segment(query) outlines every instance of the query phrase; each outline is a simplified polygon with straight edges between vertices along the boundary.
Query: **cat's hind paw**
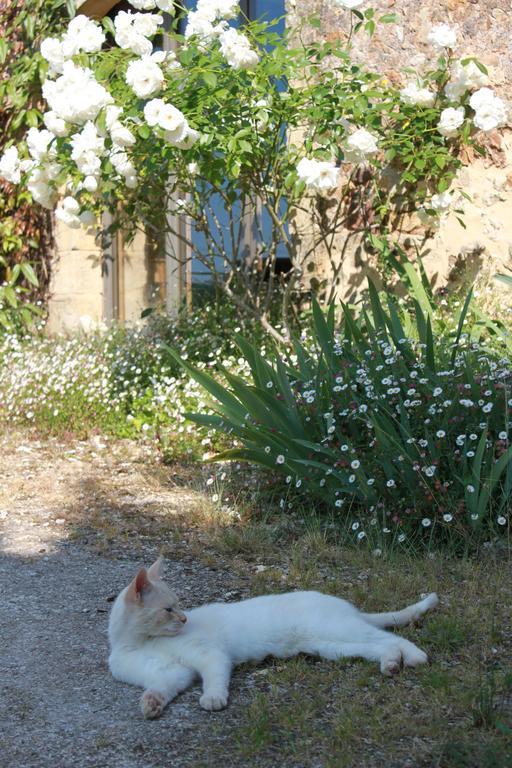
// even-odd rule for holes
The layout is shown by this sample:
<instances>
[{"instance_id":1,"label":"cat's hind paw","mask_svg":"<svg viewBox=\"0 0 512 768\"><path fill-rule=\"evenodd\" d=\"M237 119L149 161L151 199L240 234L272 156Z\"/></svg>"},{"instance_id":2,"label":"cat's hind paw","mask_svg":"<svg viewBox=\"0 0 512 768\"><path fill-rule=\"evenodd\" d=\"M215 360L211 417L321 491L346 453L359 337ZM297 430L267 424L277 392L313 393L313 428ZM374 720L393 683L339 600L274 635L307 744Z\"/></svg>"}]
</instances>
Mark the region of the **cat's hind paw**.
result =
<instances>
[{"instance_id":1,"label":"cat's hind paw","mask_svg":"<svg viewBox=\"0 0 512 768\"><path fill-rule=\"evenodd\" d=\"M428 657L426 653L419 648L415 648L412 652L408 650L403 656L405 666L412 667L416 667L424 665L428 663Z\"/></svg>"},{"instance_id":2,"label":"cat's hind paw","mask_svg":"<svg viewBox=\"0 0 512 768\"><path fill-rule=\"evenodd\" d=\"M200 698L199 703L202 708L208 711L216 711L224 709L227 705L228 699L227 695L223 694L203 694Z\"/></svg>"},{"instance_id":3,"label":"cat's hind paw","mask_svg":"<svg viewBox=\"0 0 512 768\"><path fill-rule=\"evenodd\" d=\"M163 694L154 690L146 690L141 699L141 708L144 719L154 719L161 716L166 705L167 701Z\"/></svg>"},{"instance_id":4,"label":"cat's hind paw","mask_svg":"<svg viewBox=\"0 0 512 768\"><path fill-rule=\"evenodd\" d=\"M380 665L381 673L386 676L394 676L400 673L402 664L402 656L400 648L397 646L386 651L381 658L381 663Z\"/></svg>"},{"instance_id":5,"label":"cat's hind paw","mask_svg":"<svg viewBox=\"0 0 512 768\"><path fill-rule=\"evenodd\" d=\"M436 593L430 593L418 603L416 605L416 610L413 615L411 621L413 623L420 622L423 618L426 613L436 608L439 604L439 599Z\"/></svg>"}]
</instances>

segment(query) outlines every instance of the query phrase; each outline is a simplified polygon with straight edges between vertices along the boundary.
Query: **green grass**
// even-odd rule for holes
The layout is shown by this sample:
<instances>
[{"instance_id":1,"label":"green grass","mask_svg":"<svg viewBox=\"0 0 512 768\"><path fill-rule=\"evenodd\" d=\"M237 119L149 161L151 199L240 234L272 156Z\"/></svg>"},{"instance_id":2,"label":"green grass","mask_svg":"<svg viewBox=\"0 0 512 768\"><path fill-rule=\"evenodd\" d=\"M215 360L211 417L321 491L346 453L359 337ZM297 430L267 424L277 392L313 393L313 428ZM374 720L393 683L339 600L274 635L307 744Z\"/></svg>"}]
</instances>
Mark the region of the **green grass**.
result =
<instances>
[{"instance_id":1,"label":"green grass","mask_svg":"<svg viewBox=\"0 0 512 768\"><path fill-rule=\"evenodd\" d=\"M387 609L417 600L421 592L436 590L441 597L441 608L427 616L421 626L407 627L401 633L429 653L430 665L419 670L405 670L395 679L382 678L376 665L354 659L333 663L307 657L283 661L267 660L265 674L256 675L249 704L241 708L234 738L242 765L319 766L323 768L378 768L382 766L428 768L510 768L512 756L512 641L509 610L512 599L509 559L455 559L444 556L412 558L395 556L375 558L367 551L337 547L315 531L287 539L282 534L274 543L267 523L260 539L255 525L250 533L218 530L211 548L223 559L228 551L240 570L251 577L252 594L309 587L343 596L368 610ZM267 564L265 570L254 573L254 561Z\"/></svg>"},{"instance_id":2,"label":"green grass","mask_svg":"<svg viewBox=\"0 0 512 768\"><path fill-rule=\"evenodd\" d=\"M197 768L230 765L247 768L482 768L510 768L512 733L512 635L510 624L512 588L510 552L498 547L484 549L480 558L455 558L446 553L416 556L388 551L376 556L366 547L345 546L337 529L319 523L312 514L305 520L283 515L250 516L251 509L233 504L241 519L225 514L201 493L190 490L203 482L190 467L168 467L137 462L132 469L142 476L116 473L116 460L126 466L123 452L117 457L111 445L112 471L80 481L80 502L70 481L70 498L59 503L73 536L87 536L100 551L112 552L112 541L133 540L133 531L142 532L143 550L165 548L172 559L196 560L216 570L222 600L222 573L227 573L226 590L236 588L242 596L299 589L316 589L344 597L366 611L389 610L416 601L422 593L437 591L442 604L418 626L409 626L400 633L429 652L430 665L418 670L407 669L394 679L383 678L376 664L352 659L333 663L304 656L287 660L268 660L260 665L246 665L234 673L231 704L227 711L211 716L211 742L197 746L209 754L197 757ZM140 490L158 499L157 506L137 502ZM133 505L119 505L119 497L129 489L133 492Z\"/></svg>"}]
</instances>

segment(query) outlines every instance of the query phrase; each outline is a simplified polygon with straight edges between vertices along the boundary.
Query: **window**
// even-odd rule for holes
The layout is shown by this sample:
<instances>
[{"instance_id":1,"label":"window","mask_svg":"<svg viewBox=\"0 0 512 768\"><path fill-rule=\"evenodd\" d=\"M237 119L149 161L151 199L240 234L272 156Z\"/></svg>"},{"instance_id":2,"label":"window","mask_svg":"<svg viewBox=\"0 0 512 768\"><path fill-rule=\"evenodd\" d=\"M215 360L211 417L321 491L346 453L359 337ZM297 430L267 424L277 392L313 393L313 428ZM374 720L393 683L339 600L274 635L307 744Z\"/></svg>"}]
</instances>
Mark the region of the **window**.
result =
<instances>
[{"instance_id":1,"label":"window","mask_svg":"<svg viewBox=\"0 0 512 768\"><path fill-rule=\"evenodd\" d=\"M205 252L206 244L204 235L182 221L179 226L186 229L187 238L192 243L192 247L186 247L181 243L170 241L171 251L176 254L177 261L182 263L180 268L174 259L170 259L168 274L174 274L172 285L168 285L168 291L176 292L176 281L185 280L185 290L190 303L192 294L203 290L212 283L212 274L197 255ZM259 215L258 210L252 210L243 217L241 245L239 252L254 260L260 240L265 238L265 233L269 228L271 222L260 216L257 223L256 219ZM240 7L243 14L252 21L261 18L271 19L280 18L277 29L284 29L285 0L241 0ZM215 203L213 215L218 225L217 234L221 235L223 229L228 229L229 217L220 199ZM224 267L222 258L216 256L215 267L217 272L222 273ZM196 0L185 0L184 5L191 10L196 8ZM277 258L284 261L285 254L278 252ZM241 213L239 204L238 215Z\"/></svg>"}]
</instances>

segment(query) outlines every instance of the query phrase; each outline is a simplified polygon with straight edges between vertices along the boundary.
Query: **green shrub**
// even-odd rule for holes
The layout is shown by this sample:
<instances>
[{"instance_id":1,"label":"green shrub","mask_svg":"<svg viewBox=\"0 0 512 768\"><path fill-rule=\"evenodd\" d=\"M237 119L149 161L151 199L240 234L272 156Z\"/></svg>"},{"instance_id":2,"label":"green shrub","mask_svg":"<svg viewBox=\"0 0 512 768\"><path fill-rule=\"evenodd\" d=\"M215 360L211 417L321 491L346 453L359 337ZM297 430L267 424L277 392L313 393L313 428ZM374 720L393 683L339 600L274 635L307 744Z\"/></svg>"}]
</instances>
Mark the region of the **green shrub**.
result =
<instances>
[{"instance_id":1,"label":"green shrub","mask_svg":"<svg viewBox=\"0 0 512 768\"><path fill-rule=\"evenodd\" d=\"M325 316L314 303L309 342L293 339L293 352L265 357L248 341L238 336L238 346L251 368L252 384L225 370L226 387L182 360L183 367L210 393L215 414L187 414L194 422L231 435L239 445L216 458L253 461L285 478L288 494L300 494L307 503L316 502L319 508L337 515L359 540L392 541L405 545L446 541L459 548L484 535L508 530L512 481L512 450L509 446L512 375L511 361L486 348L482 342L472 342L463 330L471 296L467 298L454 327L438 322L428 297L418 283L408 311L387 294L383 301L371 283L368 304L359 315L343 304L341 327L336 329L334 304Z\"/></svg>"},{"instance_id":2,"label":"green shrub","mask_svg":"<svg viewBox=\"0 0 512 768\"><path fill-rule=\"evenodd\" d=\"M185 454L200 457L212 447L208 430L184 423L183 410L206 408L203 391L196 383L183 374L181 367L163 351L163 341L174 344L182 358L192 360L197 365L214 371L219 362L246 377L248 368L237 352L232 338L234 330L249 332L248 326L239 323L235 312L225 311L221 322L215 307L205 306L194 313L172 318L154 312L140 327L128 329L113 328L89 334L78 333L70 337L60 336L49 338L41 334L21 336L14 334L0 338L0 423L27 424L47 433L71 433L82 436L98 430L121 437L141 437L159 444L167 456L174 457ZM216 436L217 449L220 437Z\"/></svg>"}]
</instances>

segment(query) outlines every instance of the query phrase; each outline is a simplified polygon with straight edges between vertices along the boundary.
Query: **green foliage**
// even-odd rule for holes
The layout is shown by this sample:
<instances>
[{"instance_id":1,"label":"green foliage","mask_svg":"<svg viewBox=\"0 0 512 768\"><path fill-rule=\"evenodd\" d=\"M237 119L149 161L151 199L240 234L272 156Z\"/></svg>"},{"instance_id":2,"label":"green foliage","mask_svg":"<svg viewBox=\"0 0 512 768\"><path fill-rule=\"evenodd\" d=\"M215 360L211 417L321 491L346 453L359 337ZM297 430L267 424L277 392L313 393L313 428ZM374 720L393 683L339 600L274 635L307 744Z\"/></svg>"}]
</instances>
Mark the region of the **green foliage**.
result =
<instances>
[{"instance_id":1,"label":"green foliage","mask_svg":"<svg viewBox=\"0 0 512 768\"><path fill-rule=\"evenodd\" d=\"M373 8L349 12L351 30L347 40L311 40L308 25L319 26L316 18L278 34L275 22L246 21L242 33L254 56L249 65L232 65L217 37L181 36L176 17L166 31L177 58L162 63L162 83L142 100L137 87L128 85L125 77L137 54L113 44L91 54L75 54L75 64L89 67L120 109L124 127L133 131L127 150L131 172L125 179L111 164L117 146L105 128L105 113L99 113L95 124L106 142L95 191L87 191L82 174L72 154L71 125L69 135L56 137L51 145L61 169L59 176L46 184L57 196L64 185L76 198L76 214L70 225L80 226L79 214L98 214L108 208L119 226L132 235L141 222L157 241L167 242L163 230L183 240L240 310L257 318L274 337L282 342L270 316L276 285L283 286L282 316L288 328L292 325L294 299L302 289L302 276L317 248L323 247L334 257L337 238L345 229L359 230L369 240L378 229L384 239L393 227L392 213L411 212L421 207L426 216L437 216L431 197L448 189L457 172L461 147L475 144L467 91L461 98L464 120L455 136L441 135L438 125L442 111L451 104L444 92L454 61L448 54L431 63L429 71L421 75L409 69L406 73L429 91L428 105L405 103L401 89L351 56L357 32L373 35L377 23L393 23L393 14L377 15ZM190 129L187 140L176 141L162 125L148 124L144 108L153 95L181 111ZM314 220L314 242L298 244L292 232L294 217L306 207ZM308 177L301 160L318 170L317 160L327 164L328 181ZM278 253L288 255L292 267L283 283L275 272ZM47 70L37 52L29 63L30 77L45 78ZM253 211L257 248L247 248L247 213ZM38 105L16 116L31 123L39 121ZM183 213L200 237L190 237L190 229L181 226ZM350 144L356 133L364 144L356 150ZM112 35L112 23L105 21L103 27ZM180 215L162 217L162 209Z\"/></svg>"},{"instance_id":2,"label":"green foliage","mask_svg":"<svg viewBox=\"0 0 512 768\"><path fill-rule=\"evenodd\" d=\"M187 414L191 420L229 434L238 445L216 458L251 461L286 479L284 496L301 495L335 514L361 540L368 538L380 544L392 540L406 547L443 541L461 549L484 536L507 530L512 487L511 423L508 414L512 401L509 360L487 350L482 343L472 344L462 329L470 301L466 302L451 329L439 322L421 283L415 277L409 307L399 305L391 295L381 295L369 284L369 300L358 315L344 304L340 328L336 325L333 305L325 316L314 302L309 343L293 338L293 351L264 357L249 341L237 336L238 347L251 368L252 383L248 384L225 370L226 387L182 360L181 365L210 395L215 415Z\"/></svg>"},{"instance_id":3,"label":"green foliage","mask_svg":"<svg viewBox=\"0 0 512 768\"><path fill-rule=\"evenodd\" d=\"M258 338L260 331L240 322L234 311L224 310L221 323L216 309L206 306L192 314L171 318L154 312L140 328L111 330L50 339L41 333L24 336L8 334L0 341L0 423L31 425L41 432L55 434L69 433L82 436L98 431L121 437L140 438L160 448L166 457L201 457L205 451L221 447L226 442L204 429L184 424L183 410L205 407L200 387L183 375L180 366L166 355L162 345L165 340L178 348L182 357L193 359L196 364L215 372L221 362L242 377L246 372L232 340L233 328Z\"/></svg>"},{"instance_id":4,"label":"green foliage","mask_svg":"<svg viewBox=\"0 0 512 768\"><path fill-rule=\"evenodd\" d=\"M0 57L5 75L0 83L1 118L0 123L0 150L20 141L28 128L40 126L42 115L41 82L48 68L38 49L42 38L60 33L74 14L74 3L61 0L29 0L22 2L0 2ZM0 306L0 331L11 333L32 327L41 310L35 301L44 297L48 285L50 270L51 223L48 213L38 206L33 208L30 195L22 189L3 182L0 188Z\"/></svg>"}]
</instances>

